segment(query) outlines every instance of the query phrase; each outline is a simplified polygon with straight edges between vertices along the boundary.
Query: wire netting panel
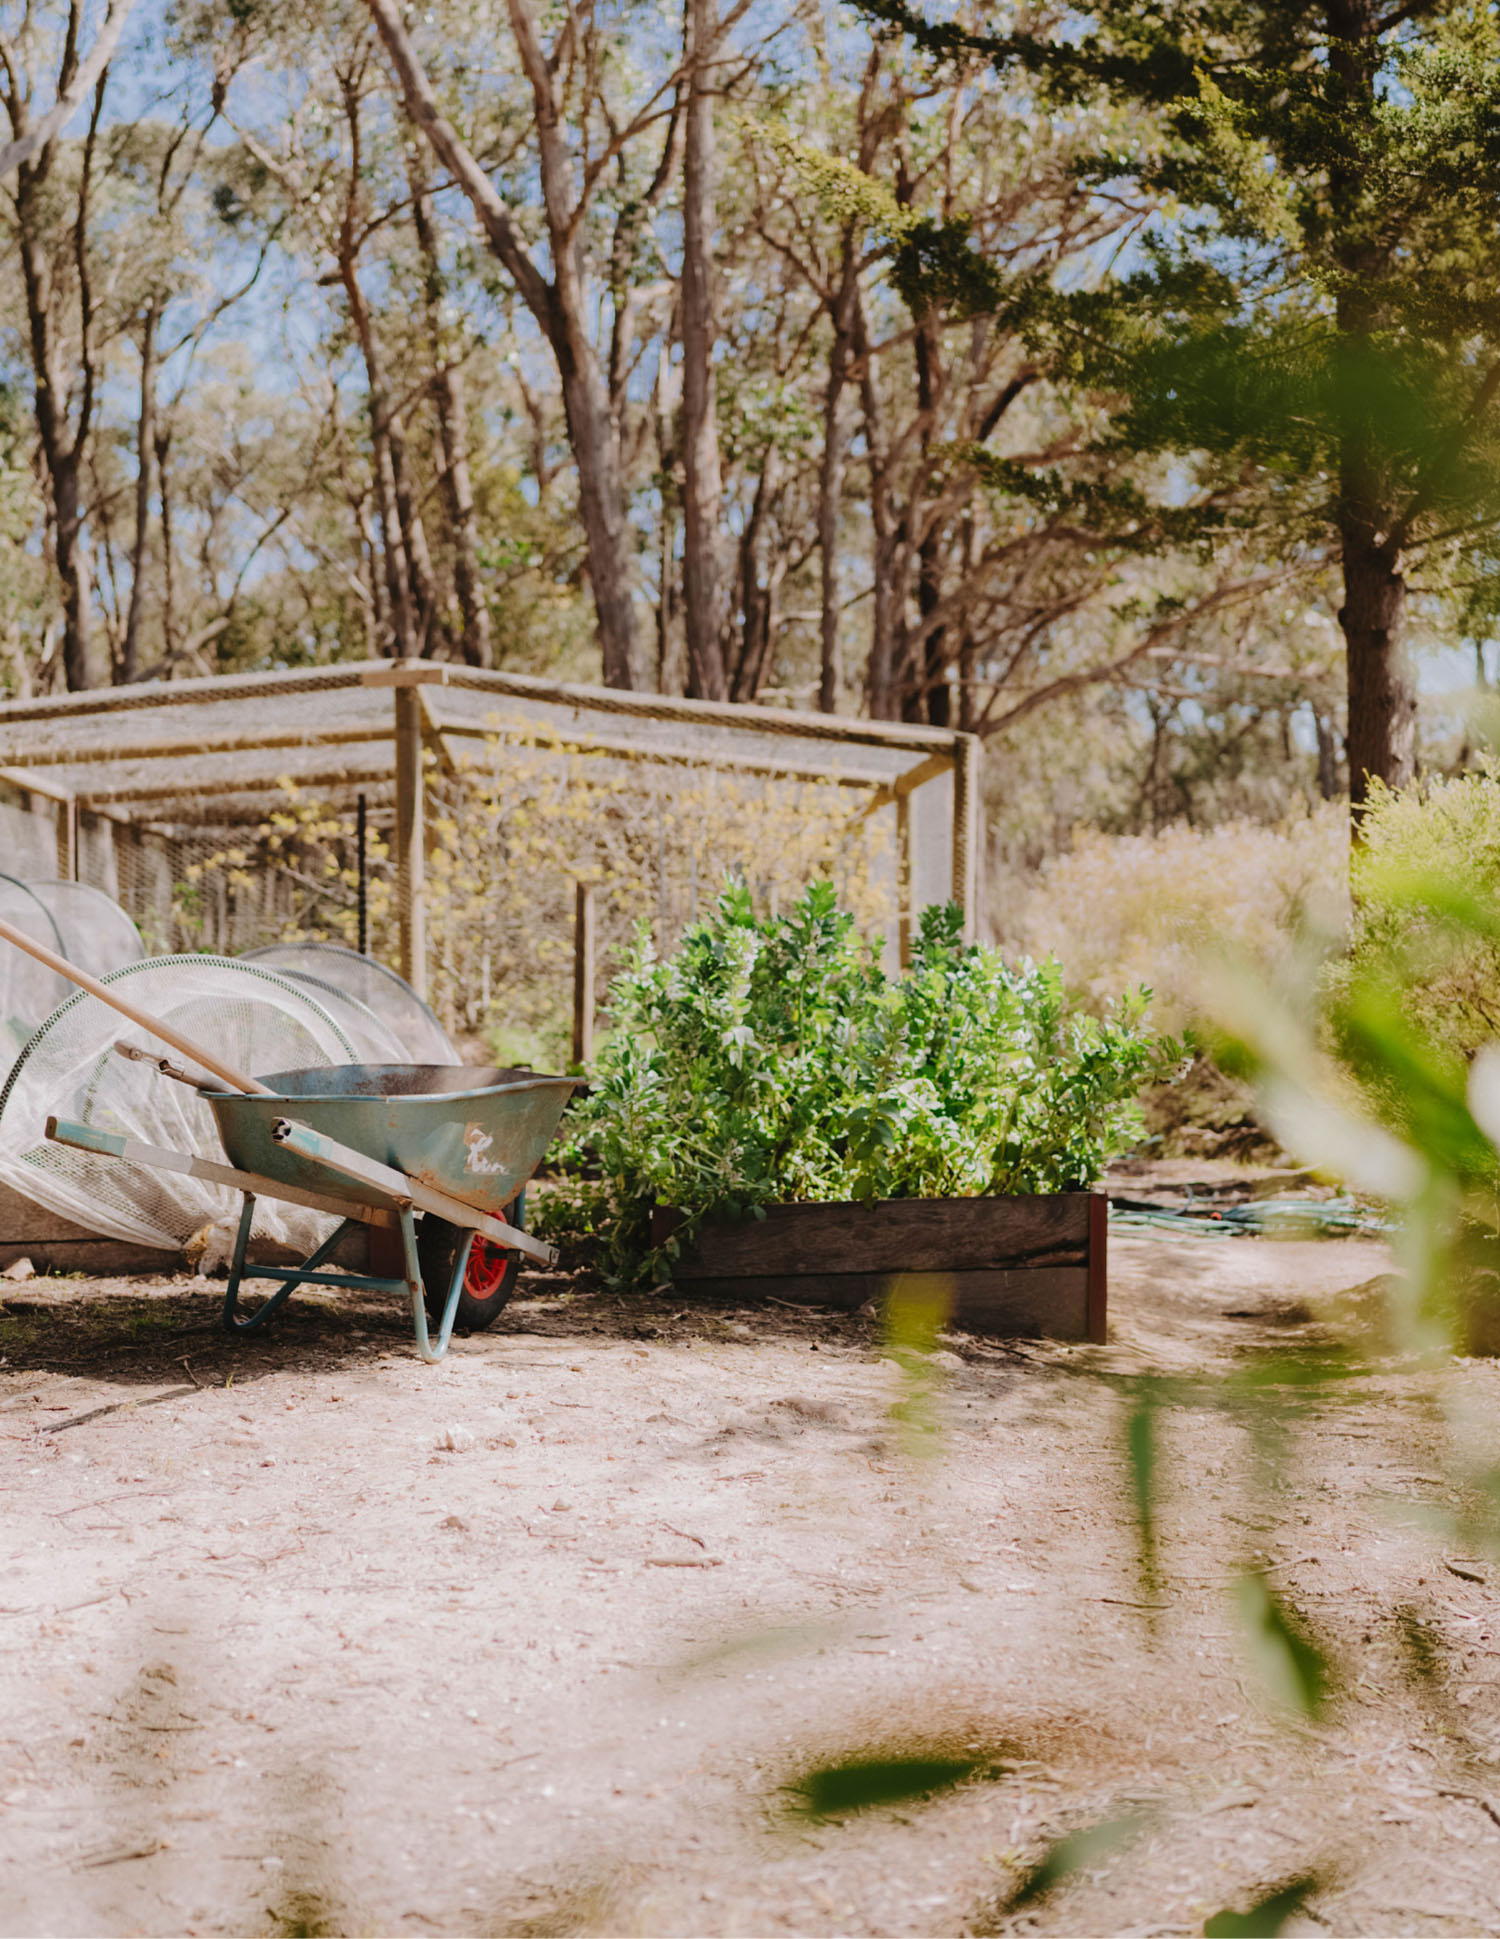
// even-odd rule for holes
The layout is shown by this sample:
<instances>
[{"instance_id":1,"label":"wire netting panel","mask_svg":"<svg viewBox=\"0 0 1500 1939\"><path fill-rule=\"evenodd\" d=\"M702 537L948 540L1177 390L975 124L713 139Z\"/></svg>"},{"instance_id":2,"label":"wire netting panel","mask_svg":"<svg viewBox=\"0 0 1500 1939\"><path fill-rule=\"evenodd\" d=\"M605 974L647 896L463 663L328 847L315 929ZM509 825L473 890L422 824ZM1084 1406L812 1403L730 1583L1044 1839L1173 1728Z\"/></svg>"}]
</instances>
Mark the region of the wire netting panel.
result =
<instances>
[{"instance_id":1,"label":"wire netting panel","mask_svg":"<svg viewBox=\"0 0 1500 1939\"><path fill-rule=\"evenodd\" d=\"M445 1064L459 1061L456 1051L435 1015L400 976L374 958L362 956L343 945L324 941L279 942L251 952L250 958L289 976L306 978L314 986L327 986L332 979L380 1019L399 1041L401 1055L393 1060L424 1064Z\"/></svg>"},{"instance_id":2,"label":"wire netting panel","mask_svg":"<svg viewBox=\"0 0 1500 1939\"><path fill-rule=\"evenodd\" d=\"M466 1055L554 1065L569 1049L575 885L594 885L601 994L643 922L663 951L708 907L727 873L747 884L763 910L785 907L812 879L829 878L865 928L894 948L900 910L949 895L952 784L935 773L954 745L942 731L569 687L526 676L450 667L418 693L427 769L428 992L439 1021ZM392 668L344 666L123 689L114 694L0 704L0 767L14 763L0 791L0 829L33 876L56 873L60 810L43 790L65 788L77 800L75 847L77 879L120 902L151 954L206 952L233 958L284 943L358 944L355 798L368 798L367 927L372 954L399 963L397 888L392 857L396 702ZM902 880L892 789L920 769L925 784L910 796L910 880Z\"/></svg>"},{"instance_id":3,"label":"wire netting panel","mask_svg":"<svg viewBox=\"0 0 1500 1939\"><path fill-rule=\"evenodd\" d=\"M131 1243L173 1249L201 1230L237 1217L240 1196L229 1188L51 1143L45 1136L46 1119L54 1115L177 1153L215 1156L221 1149L211 1112L195 1089L164 1077L153 1065L124 1059L112 1047L121 1040L161 1053L160 1043L98 999L80 991L55 1011L23 1048L0 1094L0 1178L25 1197L87 1228ZM140 963L105 979L141 1008L250 1075L298 1067L321 1067L354 1060L350 1038L311 991L258 967L197 956ZM258 1204L258 1229L289 1244L315 1243L328 1224L325 1216L264 1200Z\"/></svg>"},{"instance_id":4,"label":"wire netting panel","mask_svg":"<svg viewBox=\"0 0 1500 1939\"><path fill-rule=\"evenodd\" d=\"M601 989L629 956L638 928L647 927L659 952L674 948L685 927L708 909L727 876L743 881L767 913L788 906L813 879L832 879L845 903L871 933L889 934L895 925L897 893L892 813L868 814L870 791L832 781L770 776L698 765L644 767L604 752L535 747L523 759L510 744L491 747L462 773L436 783L433 841L429 862L430 987L435 1007L451 1029L486 1036L497 1056L548 1062L567 1055L571 1031L573 932L576 884L594 886Z\"/></svg>"},{"instance_id":5,"label":"wire netting panel","mask_svg":"<svg viewBox=\"0 0 1500 1939\"><path fill-rule=\"evenodd\" d=\"M0 840L10 873L25 878L55 874L57 857L57 827L55 807L23 794L17 789L6 789L0 799Z\"/></svg>"},{"instance_id":6,"label":"wire netting panel","mask_svg":"<svg viewBox=\"0 0 1500 1939\"><path fill-rule=\"evenodd\" d=\"M441 1025L468 1053L553 1067L567 1056L571 1031L573 925L577 883L595 886L601 993L644 922L659 949L672 949L687 924L707 909L727 874L747 883L763 910L783 908L813 880L828 877L870 932L894 936L898 898L894 809L872 811L869 785L717 768L692 761L643 764L606 749L559 746L550 735L539 740L466 739L444 766L429 755L427 829L429 997ZM346 787L334 795L286 783L241 822L113 822L110 854L114 891L153 953L204 950L231 957L293 943L358 944L358 876L355 793ZM400 960L391 787L368 789L367 918L371 954L390 965Z\"/></svg>"}]
</instances>

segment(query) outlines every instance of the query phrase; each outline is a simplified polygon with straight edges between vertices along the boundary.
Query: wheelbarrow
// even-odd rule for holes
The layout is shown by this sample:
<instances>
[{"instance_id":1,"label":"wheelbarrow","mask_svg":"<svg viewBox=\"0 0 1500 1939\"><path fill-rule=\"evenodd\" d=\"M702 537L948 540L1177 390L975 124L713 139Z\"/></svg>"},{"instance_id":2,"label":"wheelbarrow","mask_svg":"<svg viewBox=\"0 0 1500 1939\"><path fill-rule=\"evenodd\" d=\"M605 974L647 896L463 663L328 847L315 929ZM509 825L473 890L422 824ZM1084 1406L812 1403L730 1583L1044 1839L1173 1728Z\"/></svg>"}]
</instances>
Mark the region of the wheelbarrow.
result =
<instances>
[{"instance_id":1,"label":"wheelbarrow","mask_svg":"<svg viewBox=\"0 0 1500 1939\"><path fill-rule=\"evenodd\" d=\"M509 1298L523 1256L551 1266L557 1251L523 1231L524 1191L554 1134L576 1080L518 1069L350 1065L272 1073L258 1081L255 1093L221 1090L123 1043L115 1047L196 1088L213 1113L228 1163L161 1149L91 1126L49 1118L48 1139L101 1155L191 1175L240 1190L244 1197L222 1315L227 1330L246 1331L262 1326L301 1284L408 1294L418 1352L428 1362L444 1356L456 1322L472 1330L490 1325ZM337 1214L341 1223L299 1266L249 1265L247 1255L257 1197L274 1198ZM371 1265L377 1265L382 1236L399 1237L399 1273L341 1271L328 1263L348 1233L360 1225L370 1228ZM240 1288L249 1280L278 1281L278 1289L245 1318L239 1315Z\"/></svg>"}]
</instances>

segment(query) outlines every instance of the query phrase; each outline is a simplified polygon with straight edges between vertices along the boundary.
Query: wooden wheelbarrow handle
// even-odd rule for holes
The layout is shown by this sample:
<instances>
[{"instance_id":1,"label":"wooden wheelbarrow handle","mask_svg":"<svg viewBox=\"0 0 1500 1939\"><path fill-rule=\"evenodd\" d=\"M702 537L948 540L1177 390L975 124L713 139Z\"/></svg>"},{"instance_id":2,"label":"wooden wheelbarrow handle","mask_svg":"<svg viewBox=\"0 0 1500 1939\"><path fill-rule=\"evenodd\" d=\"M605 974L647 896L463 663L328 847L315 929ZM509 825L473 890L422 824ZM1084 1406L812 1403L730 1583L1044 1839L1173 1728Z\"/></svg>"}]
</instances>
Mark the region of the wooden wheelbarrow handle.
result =
<instances>
[{"instance_id":1,"label":"wooden wheelbarrow handle","mask_svg":"<svg viewBox=\"0 0 1500 1939\"><path fill-rule=\"evenodd\" d=\"M380 1193L398 1207L405 1206L441 1217L460 1227L473 1230L550 1268L558 1259L557 1249L469 1204L348 1147L307 1126L282 1117L272 1127L271 1137L286 1150Z\"/></svg>"},{"instance_id":2,"label":"wooden wheelbarrow handle","mask_svg":"<svg viewBox=\"0 0 1500 1939\"><path fill-rule=\"evenodd\" d=\"M96 998L183 1055L195 1061L234 1091L267 1096L276 1094L269 1087L218 1059L214 1054L148 1012L142 1010L107 985L0 918L0 937Z\"/></svg>"}]
</instances>

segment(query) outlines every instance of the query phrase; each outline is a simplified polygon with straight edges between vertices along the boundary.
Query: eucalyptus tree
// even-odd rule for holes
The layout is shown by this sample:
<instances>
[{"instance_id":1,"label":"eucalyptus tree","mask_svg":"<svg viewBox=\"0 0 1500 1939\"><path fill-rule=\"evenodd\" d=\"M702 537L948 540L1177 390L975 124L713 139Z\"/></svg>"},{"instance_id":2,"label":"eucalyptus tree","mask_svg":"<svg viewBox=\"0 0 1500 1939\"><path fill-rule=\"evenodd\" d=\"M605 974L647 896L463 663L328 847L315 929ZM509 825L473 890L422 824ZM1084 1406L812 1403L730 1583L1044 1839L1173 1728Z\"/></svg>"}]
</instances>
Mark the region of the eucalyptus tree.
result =
<instances>
[{"instance_id":1,"label":"eucalyptus tree","mask_svg":"<svg viewBox=\"0 0 1500 1939\"><path fill-rule=\"evenodd\" d=\"M68 142L54 114L45 116L52 133L37 144L34 108L39 92L49 107L72 99L81 67L85 9L82 0L71 0L60 17L28 3L16 28L0 36L0 97L20 159L4 183L7 224L19 267L24 306L24 331L31 364L36 431L47 478L53 555L62 589L62 666L67 687L78 690L96 684L106 672L95 646L86 528L85 468L100 398L102 350L89 217L109 72L108 60L99 68L91 91L86 132L81 142Z\"/></svg>"},{"instance_id":2,"label":"eucalyptus tree","mask_svg":"<svg viewBox=\"0 0 1500 1939\"><path fill-rule=\"evenodd\" d=\"M277 85L233 92L226 111L245 154L247 177L258 173L261 191L246 190L262 227L284 231L302 285L306 320L320 327L329 351L346 337L359 358L368 431L369 498L378 531L378 562L372 555L371 598L379 631L398 657L420 655L436 645L437 585L423 512L425 463L409 437L409 418L425 393L434 345L409 315L401 271L402 231L410 219L413 190L405 163L403 124L390 99L378 43L362 8L332 4L307 17L276 8L255 20L257 68ZM320 293L338 292L336 312ZM285 101L295 93L298 107L289 115Z\"/></svg>"},{"instance_id":3,"label":"eucalyptus tree","mask_svg":"<svg viewBox=\"0 0 1500 1939\"><path fill-rule=\"evenodd\" d=\"M712 0L687 0L676 46L659 34L655 11L567 4L544 19L528 0L506 0L509 48L529 95L529 140L521 168L486 169L445 111L440 89L462 105L430 52L421 50L392 0L365 0L386 45L412 118L472 205L491 250L549 348L558 374L574 465L605 681L626 688L643 680L635 619L636 545L629 509L630 378L668 321L658 297L665 293L682 349L682 450L689 545L686 571L689 691L720 699L730 690L722 652L720 477L714 398L715 101L752 58L730 50L730 35L751 9L740 0L721 12ZM655 225L670 194L682 209L679 242L658 235Z\"/></svg>"}]
</instances>

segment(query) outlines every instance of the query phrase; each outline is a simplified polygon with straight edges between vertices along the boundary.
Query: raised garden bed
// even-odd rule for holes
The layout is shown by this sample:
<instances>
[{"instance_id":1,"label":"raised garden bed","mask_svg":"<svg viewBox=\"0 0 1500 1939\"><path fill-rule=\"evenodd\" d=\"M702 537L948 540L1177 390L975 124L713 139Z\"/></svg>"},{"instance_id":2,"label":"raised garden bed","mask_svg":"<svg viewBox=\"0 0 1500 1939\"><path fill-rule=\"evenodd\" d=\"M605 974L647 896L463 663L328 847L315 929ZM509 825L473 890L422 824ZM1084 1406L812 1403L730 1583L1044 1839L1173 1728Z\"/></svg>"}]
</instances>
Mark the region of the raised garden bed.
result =
<instances>
[{"instance_id":1,"label":"raised garden bed","mask_svg":"<svg viewBox=\"0 0 1500 1939\"><path fill-rule=\"evenodd\" d=\"M894 1279L909 1274L942 1275L952 1291L951 1323L960 1329L1000 1336L1037 1336L1104 1343L1107 1319L1107 1199L1100 1193L1081 1192L1030 1196L773 1204L762 1218L706 1222L675 1265L674 1284L684 1292L753 1301L766 1298L852 1310L887 1294ZM673 1208L656 1208L652 1215L652 1244L664 1244L684 1216Z\"/></svg>"}]
</instances>

